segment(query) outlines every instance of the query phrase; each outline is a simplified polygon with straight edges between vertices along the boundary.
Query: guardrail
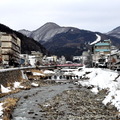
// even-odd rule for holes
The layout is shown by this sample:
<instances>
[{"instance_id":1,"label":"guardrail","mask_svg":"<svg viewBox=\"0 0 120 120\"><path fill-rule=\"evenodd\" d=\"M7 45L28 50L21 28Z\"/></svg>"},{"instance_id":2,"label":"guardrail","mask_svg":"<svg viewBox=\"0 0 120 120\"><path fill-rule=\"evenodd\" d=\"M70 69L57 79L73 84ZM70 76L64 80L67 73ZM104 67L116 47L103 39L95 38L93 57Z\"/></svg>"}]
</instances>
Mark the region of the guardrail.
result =
<instances>
[{"instance_id":1,"label":"guardrail","mask_svg":"<svg viewBox=\"0 0 120 120\"><path fill-rule=\"evenodd\" d=\"M0 69L0 72L4 72L11 71L20 70L31 69L35 69L37 67L21 67L19 68L10 68L4 69Z\"/></svg>"}]
</instances>

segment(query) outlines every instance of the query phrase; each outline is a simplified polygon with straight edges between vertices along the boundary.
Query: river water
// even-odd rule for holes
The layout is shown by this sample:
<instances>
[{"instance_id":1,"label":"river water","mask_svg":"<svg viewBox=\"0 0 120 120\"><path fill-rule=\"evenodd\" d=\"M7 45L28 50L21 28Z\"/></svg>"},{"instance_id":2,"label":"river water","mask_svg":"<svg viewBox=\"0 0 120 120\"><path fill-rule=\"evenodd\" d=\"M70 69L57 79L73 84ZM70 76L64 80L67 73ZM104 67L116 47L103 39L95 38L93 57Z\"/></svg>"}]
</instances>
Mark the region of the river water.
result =
<instances>
[{"instance_id":1,"label":"river water","mask_svg":"<svg viewBox=\"0 0 120 120\"><path fill-rule=\"evenodd\" d=\"M40 108L39 105L40 104L44 103L46 101L51 99L55 96L62 93L64 91L72 89L76 89L75 85L71 84L61 84L59 85L49 85L45 87L32 88L32 89L25 91L27 90L24 90L19 93L9 96L10 97L15 97L20 98L20 99L12 115L12 120L33 120L33 119L37 120L41 120L42 118L42 113ZM44 120L44 118L42 119Z\"/></svg>"}]
</instances>

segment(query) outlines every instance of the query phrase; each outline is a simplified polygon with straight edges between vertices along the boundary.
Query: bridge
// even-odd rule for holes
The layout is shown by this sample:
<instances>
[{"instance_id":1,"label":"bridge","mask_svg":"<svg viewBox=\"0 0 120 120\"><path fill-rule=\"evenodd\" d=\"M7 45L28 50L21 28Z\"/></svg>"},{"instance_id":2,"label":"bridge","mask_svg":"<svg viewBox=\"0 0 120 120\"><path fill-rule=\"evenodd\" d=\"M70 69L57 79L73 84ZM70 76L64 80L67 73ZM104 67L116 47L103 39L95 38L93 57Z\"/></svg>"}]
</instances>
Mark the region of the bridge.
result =
<instances>
[{"instance_id":1,"label":"bridge","mask_svg":"<svg viewBox=\"0 0 120 120\"><path fill-rule=\"evenodd\" d=\"M31 70L32 69L40 69L38 70L46 69L53 70L54 69L68 67L68 68L72 68L75 67L73 68L82 67L82 65L80 64L63 64L61 65L56 65L42 66L27 67L10 68L4 69L0 69L0 84L2 84L6 86L8 82L9 83L16 81L20 81L24 78L22 78L24 72L27 71Z\"/></svg>"},{"instance_id":2,"label":"bridge","mask_svg":"<svg viewBox=\"0 0 120 120\"><path fill-rule=\"evenodd\" d=\"M73 68L81 67L84 65L82 64L58 64L60 65L56 65L56 67L69 67L67 68L75 67Z\"/></svg>"},{"instance_id":3,"label":"bridge","mask_svg":"<svg viewBox=\"0 0 120 120\"><path fill-rule=\"evenodd\" d=\"M35 68L42 69L54 69L67 67L68 68L74 68L83 67L83 65L81 64L48 64L50 65L42 66L38 66Z\"/></svg>"}]
</instances>

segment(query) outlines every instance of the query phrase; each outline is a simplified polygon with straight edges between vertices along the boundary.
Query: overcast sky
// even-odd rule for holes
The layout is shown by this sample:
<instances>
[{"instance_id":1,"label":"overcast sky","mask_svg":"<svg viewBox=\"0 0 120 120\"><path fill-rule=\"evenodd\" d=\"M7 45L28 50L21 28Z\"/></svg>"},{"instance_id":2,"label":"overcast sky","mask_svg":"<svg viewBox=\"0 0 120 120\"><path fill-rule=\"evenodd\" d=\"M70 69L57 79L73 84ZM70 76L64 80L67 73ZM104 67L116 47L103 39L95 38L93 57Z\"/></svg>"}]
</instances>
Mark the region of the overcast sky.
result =
<instances>
[{"instance_id":1,"label":"overcast sky","mask_svg":"<svg viewBox=\"0 0 120 120\"><path fill-rule=\"evenodd\" d=\"M31 31L36 29L48 22L54 22L59 25L62 26L69 26L76 27L80 29L103 32L107 32L119 26L120 26L120 0L0 0L0 23L4 24L15 30L26 29Z\"/></svg>"}]
</instances>

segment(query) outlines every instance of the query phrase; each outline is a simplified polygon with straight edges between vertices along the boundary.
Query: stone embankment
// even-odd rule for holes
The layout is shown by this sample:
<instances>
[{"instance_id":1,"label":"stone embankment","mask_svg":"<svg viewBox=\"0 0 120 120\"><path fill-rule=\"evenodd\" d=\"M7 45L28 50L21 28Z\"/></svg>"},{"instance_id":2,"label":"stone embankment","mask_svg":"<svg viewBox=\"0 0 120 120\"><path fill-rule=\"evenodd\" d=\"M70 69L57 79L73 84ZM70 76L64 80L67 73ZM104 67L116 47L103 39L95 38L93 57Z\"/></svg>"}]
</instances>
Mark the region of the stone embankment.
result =
<instances>
[{"instance_id":1,"label":"stone embankment","mask_svg":"<svg viewBox=\"0 0 120 120\"><path fill-rule=\"evenodd\" d=\"M4 85L5 86L6 86L10 83L14 83L15 81L19 81L19 82L25 79L24 72L27 70L34 69L36 69L32 67L30 68L17 68L3 69L0 70L0 84Z\"/></svg>"},{"instance_id":2,"label":"stone embankment","mask_svg":"<svg viewBox=\"0 0 120 120\"><path fill-rule=\"evenodd\" d=\"M21 70L13 70L9 71L4 71L0 72L0 84L5 85L3 86L7 86L8 83L12 83L16 81L21 81L22 79L22 74Z\"/></svg>"}]
</instances>

